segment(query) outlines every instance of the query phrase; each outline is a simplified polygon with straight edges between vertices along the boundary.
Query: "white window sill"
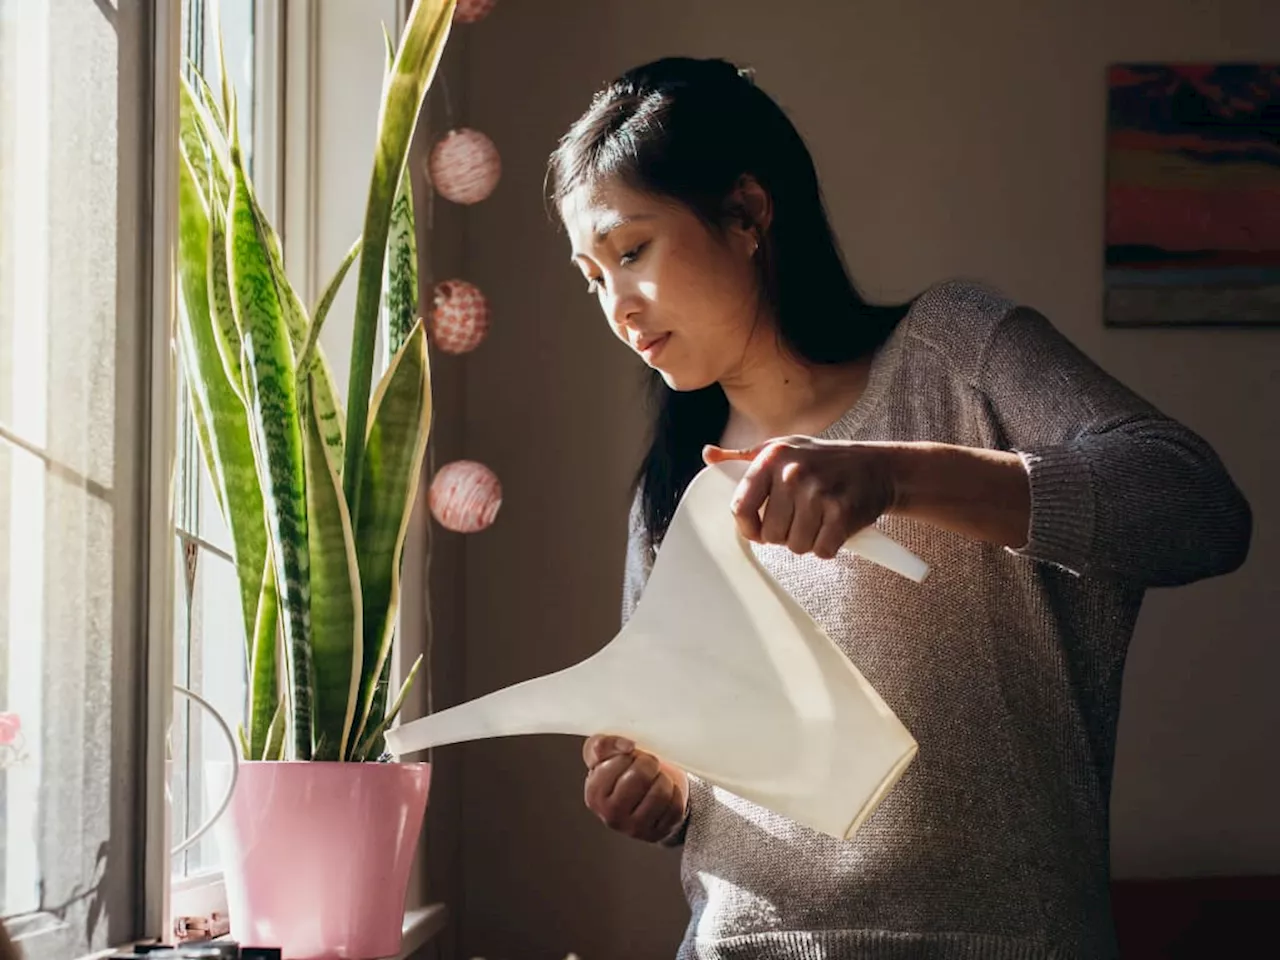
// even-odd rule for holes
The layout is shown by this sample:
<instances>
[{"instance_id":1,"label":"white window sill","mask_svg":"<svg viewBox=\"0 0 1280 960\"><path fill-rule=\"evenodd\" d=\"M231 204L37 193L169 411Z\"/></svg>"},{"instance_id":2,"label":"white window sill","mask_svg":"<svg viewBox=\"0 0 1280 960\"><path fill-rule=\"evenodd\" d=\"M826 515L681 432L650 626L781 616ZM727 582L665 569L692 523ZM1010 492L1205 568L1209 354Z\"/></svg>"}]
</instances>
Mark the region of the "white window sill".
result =
<instances>
[{"instance_id":1,"label":"white window sill","mask_svg":"<svg viewBox=\"0 0 1280 960\"><path fill-rule=\"evenodd\" d=\"M226 907L225 887L220 873L209 873L174 881L172 890L173 912L175 916L207 915L216 911L225 913ZM446 905L437 903L406 910L402 931L402 944L399 953L385 960L406 960L429 943L443 931L448 919L448 911ZM80 960L106 960L124 947L86 956Z\"/></svg>"}]
</instances>

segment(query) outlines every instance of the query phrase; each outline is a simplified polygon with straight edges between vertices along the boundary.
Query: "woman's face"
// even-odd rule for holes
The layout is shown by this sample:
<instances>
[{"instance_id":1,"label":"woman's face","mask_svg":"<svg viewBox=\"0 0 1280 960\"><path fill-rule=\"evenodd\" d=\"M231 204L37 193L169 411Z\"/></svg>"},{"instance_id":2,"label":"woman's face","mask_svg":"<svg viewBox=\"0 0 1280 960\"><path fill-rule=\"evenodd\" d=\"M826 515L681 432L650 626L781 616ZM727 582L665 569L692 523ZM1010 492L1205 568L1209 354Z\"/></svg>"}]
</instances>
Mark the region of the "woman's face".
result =
<instances>
[{"instance_id":1,"label":"woman's face","mask_svg":"<svg viewBox=\"0 0 1280 960\"><path fill-rule=\"evenodd\" d=\"M753 231L735 225L721 233L711 230L692 212L680 204L640 193L615 182L571 192L561 205L561 214L572 244L572 259L581 271L616 336L629 346L675 390L693 390L733 378L754 350L753 345L770 327L762 316L753 257L757 242Z\"/></svg>"}]
</instances>

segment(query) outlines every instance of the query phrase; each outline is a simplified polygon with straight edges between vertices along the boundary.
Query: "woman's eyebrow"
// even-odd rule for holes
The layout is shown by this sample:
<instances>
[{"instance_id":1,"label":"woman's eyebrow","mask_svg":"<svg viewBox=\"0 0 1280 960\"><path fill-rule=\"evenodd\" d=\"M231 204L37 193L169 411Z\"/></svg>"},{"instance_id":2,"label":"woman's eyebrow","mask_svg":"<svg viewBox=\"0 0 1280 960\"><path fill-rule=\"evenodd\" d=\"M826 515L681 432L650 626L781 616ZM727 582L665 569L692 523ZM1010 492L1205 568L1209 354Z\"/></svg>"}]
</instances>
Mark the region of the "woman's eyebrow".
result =
<instances>
[{"instance_id":1,"label":"woman's eyebrow","mask_svg":"<svg viewBox=\"0 0 1280 960\"><path fill-rule=\"evenodd\" d=\"M655 219L655 214L627 214L615 212L610 212L603 215L596 220L594 231L597 240L603 240L613 231L621 227L637 222L649 221Z\"/></svg>"}]
</instances>

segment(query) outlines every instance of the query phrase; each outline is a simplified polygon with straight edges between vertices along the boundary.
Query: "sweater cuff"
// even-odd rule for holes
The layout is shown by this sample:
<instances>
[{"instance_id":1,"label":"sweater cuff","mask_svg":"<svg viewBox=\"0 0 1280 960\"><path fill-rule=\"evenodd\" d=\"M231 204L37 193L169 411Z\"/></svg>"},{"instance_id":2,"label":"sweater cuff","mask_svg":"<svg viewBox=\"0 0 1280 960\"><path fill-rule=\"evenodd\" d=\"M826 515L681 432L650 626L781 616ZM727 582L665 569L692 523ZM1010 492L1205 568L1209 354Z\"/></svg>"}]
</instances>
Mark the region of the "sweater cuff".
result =
<instances>
[{"instance_id":1,"label":"sweater cuff","mask_svg":"<svg viewBox=\"0 0 1280 960\"><path fill-rule=\"evenodd\" d=\"M1078 575L1086 564L1093 538L1095 516L1092 474L1088 460L1082 451L1072 446L1055 446L1031 451L1015 451L1022 460L1029 477L1031 513L1027 543L1019 549L1009 548L1012 553L1056 565Z\"/></svg>"}]
</instances>

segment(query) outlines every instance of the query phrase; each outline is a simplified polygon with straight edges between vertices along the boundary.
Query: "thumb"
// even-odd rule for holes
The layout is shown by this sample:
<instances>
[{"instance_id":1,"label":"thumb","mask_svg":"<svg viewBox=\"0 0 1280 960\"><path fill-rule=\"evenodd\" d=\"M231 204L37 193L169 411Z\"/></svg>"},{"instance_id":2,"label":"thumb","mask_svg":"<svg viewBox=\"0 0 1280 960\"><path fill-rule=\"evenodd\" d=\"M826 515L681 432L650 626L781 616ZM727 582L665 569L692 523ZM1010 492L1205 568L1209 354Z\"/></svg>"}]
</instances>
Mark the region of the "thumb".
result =
<instances>
[{"instance_id":1,"label":"thumb","mask_svg":"<svg viewBox=\"0 0 1280 960\"><path fill-rule=\"evenodd\" d=\"M704 462L708 465L728 461L752 461L759 453L761 448L739 449L722 448L713 444L708 444L703 447L702 453Z\"/></svg>"}]
</instances>

